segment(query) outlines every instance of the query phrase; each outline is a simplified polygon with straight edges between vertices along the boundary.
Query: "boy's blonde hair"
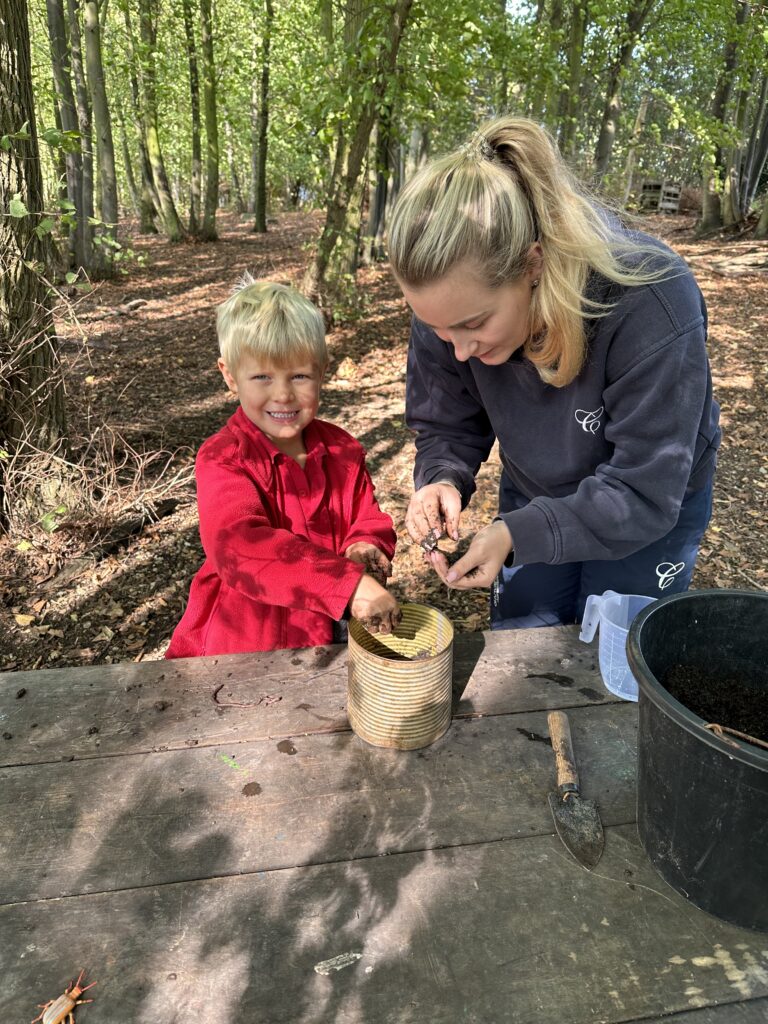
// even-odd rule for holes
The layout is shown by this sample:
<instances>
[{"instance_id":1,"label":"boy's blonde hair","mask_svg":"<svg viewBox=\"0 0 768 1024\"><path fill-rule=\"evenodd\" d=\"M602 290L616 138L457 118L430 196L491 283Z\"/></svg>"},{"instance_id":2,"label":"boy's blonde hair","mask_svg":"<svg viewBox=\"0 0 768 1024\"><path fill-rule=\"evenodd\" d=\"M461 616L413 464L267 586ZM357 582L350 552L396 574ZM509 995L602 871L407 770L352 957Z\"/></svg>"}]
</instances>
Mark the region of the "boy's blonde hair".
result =
<instances>
[{"instance_id":1,"label":"boy's blonde hair","mask_svg":"<svg viewBox=\"0 0 768 1024\"><path fill-rule=\"evenodd\" d=\"M236 291L217 309L217 330L221 357L230 372L234 372L245 354L256 355L275 367L284 368L296 362L306 360L316 365L321 373L326 369L328 361L323 317L319 310L307 299L292 287L265 280L256 281L247 273L241 280Z\"/></svg>"},{"instance_id":2,"label":"boy's blonde hair","mask_svg":"<svg viewBox=\"0 0 768 1024\"><path fill-rule=\"evenodd\" d=\"M530 249L538 241L543 253L539 286L531 292L528 338L523 350L545 381L559 387L569 384L581 370L586 351L585 317L599 317L609 312L611 305L590 300L584 293L591 269L618 283L636 287L668 276L671 262L658 248L632 240L618 227L613 216L588 196L570 172L548 133L527 118L503 117L484 123L465 147L428 165L406 185L395 207L389 232L389 256L396 278L413 289L434 283L464 260L475 266L483 281L492 288L515 281L532 268Z\"/></svg>"}]
</instances>

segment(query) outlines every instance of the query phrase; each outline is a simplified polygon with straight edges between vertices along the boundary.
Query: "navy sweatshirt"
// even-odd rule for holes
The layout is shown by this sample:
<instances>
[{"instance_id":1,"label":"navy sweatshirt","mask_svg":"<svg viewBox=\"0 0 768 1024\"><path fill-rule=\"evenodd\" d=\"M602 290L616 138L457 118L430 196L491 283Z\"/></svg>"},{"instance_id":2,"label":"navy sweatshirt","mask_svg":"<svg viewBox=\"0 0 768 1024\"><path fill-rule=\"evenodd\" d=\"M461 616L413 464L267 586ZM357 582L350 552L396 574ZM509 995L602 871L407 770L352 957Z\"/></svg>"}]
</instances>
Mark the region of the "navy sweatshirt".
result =
<instances>
[{"instance_id":1,"label":"navy sweatshirt","mask_svg":"<svg viewBox=\"0 0 768 1024\"><path fill-rule=\"evenodd\" d=\"M475 489L474 477L498 437L502 464L525 506L501 515L514 541L513 565L617 559L628 556L663 536L675 525L684 496L707 485L713 475L720 435L706 348L706 310L701 293L686 265L676 257L671 274L659 283L626 288L593 274L588 284L588 296L615 303L609 315L586 322L587 352L584 366L574 382L559 389L543 382L533 364L518 351L502 366L487 366L473 358L462 364L454 358L453 348L417 319L413 319L408 360L406 421L416 433L415 486L448 479L460 489L464 508Z\"/></svg>"}]
</instances>

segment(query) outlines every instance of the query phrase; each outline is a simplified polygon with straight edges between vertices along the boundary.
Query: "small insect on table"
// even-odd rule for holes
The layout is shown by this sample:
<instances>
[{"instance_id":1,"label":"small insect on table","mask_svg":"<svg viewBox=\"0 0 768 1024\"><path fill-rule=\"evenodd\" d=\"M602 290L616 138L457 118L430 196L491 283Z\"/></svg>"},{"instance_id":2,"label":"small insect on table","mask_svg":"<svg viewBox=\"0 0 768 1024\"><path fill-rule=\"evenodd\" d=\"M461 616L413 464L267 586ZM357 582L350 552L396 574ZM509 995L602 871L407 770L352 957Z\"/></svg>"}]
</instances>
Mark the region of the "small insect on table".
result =
<instances>
[{"instance_id":1,"label":"small insect on table","mask_svg":"<svg viewBox=\"0 0 768 1024\"><path fill-rule=\"evenodd\" d=\"M601 686L594 649L578 642L576 627L456 636L454 719L448 732L431 747L409 752L370 747L350 731L345 710L347 668L345 647L0 675L0 967L0 1022L29 1022L84 970L92 1002L75 1007L76 1024L170 1024L174 1021L321 1024L528 1024L654 1021L673 1013L675 1024L763 1024L768 1018L768 936L725 925L691 906L660 879L640 848L635 825L636 705L615 700ZM597 803L605 832L605 853L593 872L581 868L555 834L547 796L555 785L555 762L547 731L547 712L567 709L585 797Z\"/></svg>"}]
</instances>

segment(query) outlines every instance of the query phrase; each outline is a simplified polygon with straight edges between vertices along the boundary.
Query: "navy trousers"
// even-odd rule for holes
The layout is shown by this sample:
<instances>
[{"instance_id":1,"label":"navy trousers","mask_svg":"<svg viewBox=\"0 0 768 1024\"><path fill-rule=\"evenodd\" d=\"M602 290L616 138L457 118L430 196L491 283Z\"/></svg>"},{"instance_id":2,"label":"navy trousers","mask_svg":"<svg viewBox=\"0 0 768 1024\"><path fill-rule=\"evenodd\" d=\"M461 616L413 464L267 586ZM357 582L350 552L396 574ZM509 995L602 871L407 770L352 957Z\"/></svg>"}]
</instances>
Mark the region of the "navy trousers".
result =
<instances>
[{"instance_id":1,"label":"navy trousers","mask_svg":"<svg viewBox=\"0 0 768 1024\"><path fill-rule=\"evenodd\" d=\"M685 496L677 523L665 536L626 558L551 565L540 563L502 569L491 589L490 616L491 629L514 629L576 623L581 621L587 597L608 590L657 598L687 590L690 585L701 539L711 516L712 504L712 482L706 487ZM510 511L526 504L528 500L511 487L506 474L502 474L500 489L500 511Z\"/></svg>"}]
</instances>

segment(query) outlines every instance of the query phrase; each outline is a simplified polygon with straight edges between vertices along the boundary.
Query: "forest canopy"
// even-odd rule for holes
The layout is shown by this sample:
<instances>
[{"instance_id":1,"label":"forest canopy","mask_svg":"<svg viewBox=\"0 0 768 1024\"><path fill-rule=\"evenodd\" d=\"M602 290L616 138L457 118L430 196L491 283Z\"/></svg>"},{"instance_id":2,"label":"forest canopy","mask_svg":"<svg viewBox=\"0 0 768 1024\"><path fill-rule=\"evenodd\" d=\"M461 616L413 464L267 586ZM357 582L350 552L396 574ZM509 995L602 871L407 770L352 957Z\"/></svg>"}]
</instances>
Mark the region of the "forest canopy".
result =
<instances>
[{"instance_id":1,"label":"forest canopy","mask_svg":"<svg viewBox=\"0 0 768 1024\"><path fill-rule=\"evenodd\" d=\"M110 190L116 189L121 216L136 215L146 230L215 237L215 211L224 205L254 215L256 228L264 231L266 210L338 203L344 207L334 246L349 249L360 236L379 240L368 247L381 254L387 204L415 165L462 142L479 121L502 110L534 117L551 130L576 172L623 205L638 206L644 181L669 181L704 193L703 226L742 223L757 209L768 144L767 80L768 18L764 6L733 0L540 0L536 4L498 0L365 0L287 0L259 3L225 0L31 0L30 9L35 114L42 145L46 206L52 206L66 177L68 201L78 201L65 165L79 162L87 216L107 224L117 216ZM354 270L355 255L346 253L337 271Z\"/></svg>"}]
</instances>

